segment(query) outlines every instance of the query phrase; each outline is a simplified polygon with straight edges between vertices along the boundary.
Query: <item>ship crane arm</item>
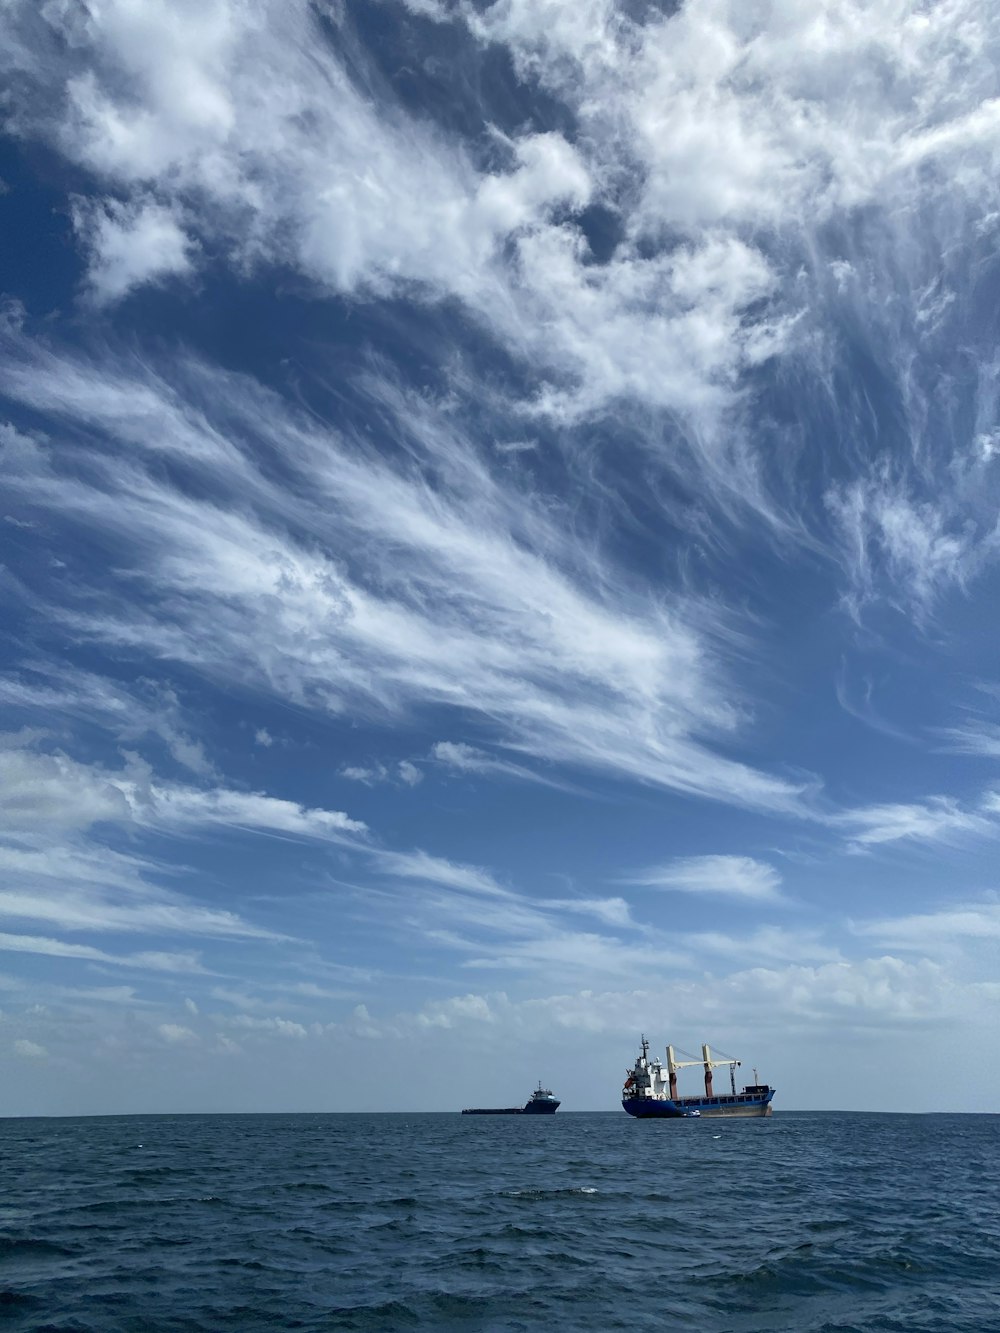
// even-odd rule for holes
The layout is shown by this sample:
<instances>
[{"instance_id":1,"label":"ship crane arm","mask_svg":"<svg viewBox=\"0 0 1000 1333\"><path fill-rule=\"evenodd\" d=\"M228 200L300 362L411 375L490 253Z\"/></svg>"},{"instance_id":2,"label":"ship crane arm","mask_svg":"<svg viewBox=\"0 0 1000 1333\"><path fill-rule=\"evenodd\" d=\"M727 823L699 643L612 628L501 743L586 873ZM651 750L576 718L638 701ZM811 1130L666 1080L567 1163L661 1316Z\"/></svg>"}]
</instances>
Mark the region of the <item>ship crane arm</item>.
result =
<instances>
[{"instance_id":1,"label":"ship crane arm","mask_svg":"<svg viewBox=\"0 0 1000 1333\"><path fill-rule=\"evenodd\" d=\"M671 1067L676 1070L691 1067L695 1067L704 1068L706 1065L710 1067L733 1066L740 1066L742 1061L734 1059L719 1060L711 1059L707 1061L701 1060L679 1061L671 1061Z\"/></svg>"}]
</instances>

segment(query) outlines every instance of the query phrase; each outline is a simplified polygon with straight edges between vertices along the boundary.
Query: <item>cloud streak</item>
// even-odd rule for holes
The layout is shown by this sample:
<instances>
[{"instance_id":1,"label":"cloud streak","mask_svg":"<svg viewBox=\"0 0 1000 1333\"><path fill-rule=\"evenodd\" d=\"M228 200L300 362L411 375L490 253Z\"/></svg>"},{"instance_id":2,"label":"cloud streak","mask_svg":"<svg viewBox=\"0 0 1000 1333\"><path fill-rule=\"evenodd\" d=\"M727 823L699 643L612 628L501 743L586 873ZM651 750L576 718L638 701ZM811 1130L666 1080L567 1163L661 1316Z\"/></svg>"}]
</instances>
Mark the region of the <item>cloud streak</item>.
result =
<instances>
[{"instance_id":1,"label":"cloud streak","mask_svg":"<svg viewBox=\"0 0 1000 1333\"><path fill-rule=\"evenodd\" d=\"M112 446L132 450L132 464L111 463L100 449L90 454L91 480L64 471L61 452L21 435L7 436L11 483L26 498L81 530L98 527L149 592L123 607L109 589L86 612L52 608L75 632L125 651L145 651L321 710L352 708L373 715L433 704L479 712L514 752L763 809L801 815L807 811L807 784L791 782L717 754L711 742L739 724L722 658L737 629L704 600L640 594L551 520L530 495L502 491L483 456L433 414L409 423L414 442L446 484L433 494L423 478L361 453L252 383L190 362L175 369L195 403L137 366L131 379L108 366L53 356L13 331L8 346L14 354L0 385L32 405L58 414L70 430L98 429ZM190 469L225 497L211 502L165 484L156 456ZM256 450L281 457L297 476L279 491L253 459ZM365 552L365 576L350 573L351 552Z\"/></svg>"},{"instance_id":2,"label":"cloud streak","mask_svg":"<svg viewBox=\"0 0 1000 1333\"><path fill-rule=\"evenodd\" d=\"M621 879L620 883L701 895L720 895L758 903L776 903L784 900L780 891L781 876L773 866L745 856L723 855L707 855L679 859L634 873Z\"/></svg>"}]
</instances>

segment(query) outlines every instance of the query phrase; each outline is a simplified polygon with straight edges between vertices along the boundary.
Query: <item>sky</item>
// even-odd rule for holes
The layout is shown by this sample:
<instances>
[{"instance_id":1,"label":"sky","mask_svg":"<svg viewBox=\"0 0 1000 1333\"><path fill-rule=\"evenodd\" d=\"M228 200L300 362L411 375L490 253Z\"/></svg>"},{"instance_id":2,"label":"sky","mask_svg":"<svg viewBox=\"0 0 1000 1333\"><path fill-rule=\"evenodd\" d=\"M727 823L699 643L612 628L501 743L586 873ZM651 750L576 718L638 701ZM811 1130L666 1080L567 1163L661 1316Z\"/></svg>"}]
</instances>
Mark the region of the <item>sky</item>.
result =
<instances>
[{"instance_id":1,"label":"sky","mask_svg":"<svg viewBox=\"0 0 1000 1333\"><path fill-rule=\"evenodd\" d=\"M570 1110L613 1110L641 1035L694 1052L706 1041L777 1087L776 1108L986 1111L999 1105L1000 577L1000 8L969 0L7 0L0 9L0 624L0 1114L220 1111L447 1110L520 1101L541 1078Z\"/></svg>"}]
</instances>

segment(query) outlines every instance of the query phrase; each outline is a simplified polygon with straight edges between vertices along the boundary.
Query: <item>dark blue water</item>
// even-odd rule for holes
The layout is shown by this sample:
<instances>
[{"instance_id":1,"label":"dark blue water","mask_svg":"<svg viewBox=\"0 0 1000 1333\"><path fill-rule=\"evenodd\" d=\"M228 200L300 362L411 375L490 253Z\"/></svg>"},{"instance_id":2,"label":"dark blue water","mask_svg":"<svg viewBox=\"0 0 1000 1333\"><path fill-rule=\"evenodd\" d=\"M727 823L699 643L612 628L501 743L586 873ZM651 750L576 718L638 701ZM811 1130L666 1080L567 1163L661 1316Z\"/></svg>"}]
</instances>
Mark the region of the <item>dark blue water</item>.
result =
<instances>
[{"instance_id":1,"label":"dark blue water","mask_svg":"<svg viewBox=\"0 0 1000 1333\"><path fill-rule=\"evenodd\" d=\"M0 1323L6 1329L53 1333L254 1330L698 1330L702 1333L829 1330L972 1331L1000 1329L1000 1117L776 1114L771 1121L640 1122L623 1115L558 1113L554 1118L464 1118L458 1115L222 1116L0 1121Z\"/></svg>"}]
</instances>

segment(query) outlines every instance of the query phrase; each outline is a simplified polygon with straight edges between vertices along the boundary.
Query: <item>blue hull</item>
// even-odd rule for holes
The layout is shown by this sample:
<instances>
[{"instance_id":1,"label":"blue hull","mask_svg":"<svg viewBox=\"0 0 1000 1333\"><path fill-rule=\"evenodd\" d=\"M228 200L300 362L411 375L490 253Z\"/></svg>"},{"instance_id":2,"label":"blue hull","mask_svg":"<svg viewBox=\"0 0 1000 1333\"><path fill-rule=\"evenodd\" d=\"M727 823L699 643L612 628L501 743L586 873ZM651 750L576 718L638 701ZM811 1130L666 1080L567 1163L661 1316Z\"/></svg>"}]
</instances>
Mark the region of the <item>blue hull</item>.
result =
<instances>
[{"instance_id":1,"label":"blue hull","mask_svg":"<svg viewBox=\"0 0 1000 1333\"><path fill-rule=\"evenodd\" d=\"M684 1118L684 1112L679 1109L674 1102L668 1101L634 1098L629 1098L622 1101L623 1109L629 1114L638 1118Z\"/></svg>"},{"instance_id":2,"label":"blue hull","mask_svg":"<svg viewBox=\"0 0 1000 1333\"><path fill-rule=\"evenodd\" d=\"M688 1118L710 1118L729 1117L742 1118L765 1117L771 1114L771 1103L775 1089L770 1089L764 1094L738 1094L710 1098L690 1097L673 1100L655 1100L651 1098L627 1098L622 1101L623 1110L637 1118L665 1118L669 1119Z\"/></svg>"}]
</instances>

